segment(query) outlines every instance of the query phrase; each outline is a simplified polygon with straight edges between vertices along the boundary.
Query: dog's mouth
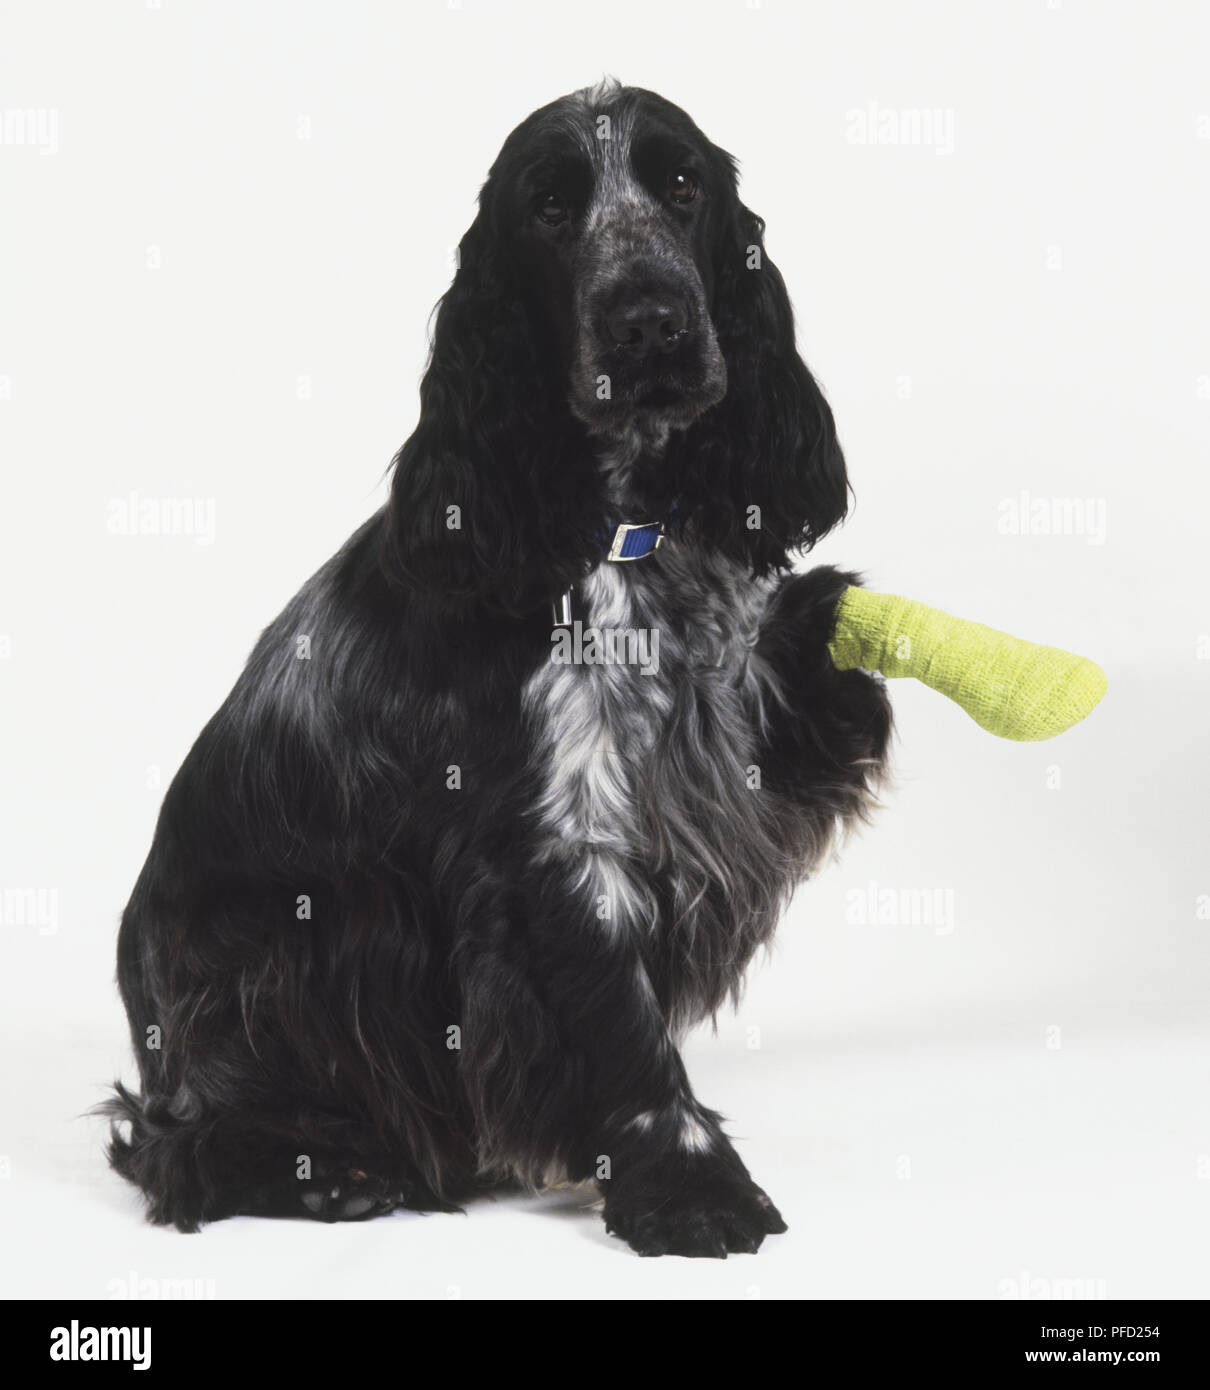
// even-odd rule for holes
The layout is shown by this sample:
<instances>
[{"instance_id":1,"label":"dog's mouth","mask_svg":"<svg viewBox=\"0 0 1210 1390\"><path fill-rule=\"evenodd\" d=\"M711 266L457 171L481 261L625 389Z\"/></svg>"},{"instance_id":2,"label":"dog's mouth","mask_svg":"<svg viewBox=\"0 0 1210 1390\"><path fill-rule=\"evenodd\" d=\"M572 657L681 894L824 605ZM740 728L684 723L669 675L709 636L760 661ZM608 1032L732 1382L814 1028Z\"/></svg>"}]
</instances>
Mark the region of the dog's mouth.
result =
<instances>
[{"instance_id":1,"label":"dog's mouth","mask_svg":"<svg viewBox=\"0 0 1210 1390\"><path fill-rule=\"evenodd\" d=\"M703 312L667 336L660 350L639 354L626 344L603 342L600 332L583 333L572 372L571 409L593 434L623 433L647 427L658 430L687 427L725 395L727 380L725 364L711 320Z\"/></svg>"},{"instance_id":2,"label":"dog's mouth","mask_svg":"<svg viewBox=\"0 0 1210 1390\"><path fill-rule=\"evenodd\" d=\"M641 409L658 412L674 410L682 406L686 393L673 384L661 382L654 382L641 387L636 396L636 402Z\"/></svg>"}]
</instances>

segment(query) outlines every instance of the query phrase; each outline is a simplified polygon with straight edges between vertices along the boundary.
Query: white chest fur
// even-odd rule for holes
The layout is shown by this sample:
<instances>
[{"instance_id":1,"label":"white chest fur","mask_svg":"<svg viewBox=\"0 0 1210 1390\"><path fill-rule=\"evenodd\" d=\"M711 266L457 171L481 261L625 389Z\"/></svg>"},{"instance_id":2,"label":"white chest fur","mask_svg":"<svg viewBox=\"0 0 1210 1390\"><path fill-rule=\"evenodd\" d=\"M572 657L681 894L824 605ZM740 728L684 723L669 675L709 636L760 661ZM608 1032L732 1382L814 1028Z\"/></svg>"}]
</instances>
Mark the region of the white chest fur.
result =
<instances>
[{"instance_id":1,"label":"white chest fur","mask_svg":"<svg viewBox=\"0 0 1210 1390\"><path fill-rule=\"evenodd\" d=\"M658 564L602 565L583 583L576 618L581 624L578 643L553 654L528 681L523 698L544 783L537 805L537 861L549 871L560 872L604 932L655 926L657 913L655 883L663 881L679 912L688 912L708 882L727 880L726 841L728 815L750 816L746 775L755 748L763 693L761 673L752 652L769 587L720 565L708 566L693 552L670 545L660 551Z\"/></svg>"}]
</instances>

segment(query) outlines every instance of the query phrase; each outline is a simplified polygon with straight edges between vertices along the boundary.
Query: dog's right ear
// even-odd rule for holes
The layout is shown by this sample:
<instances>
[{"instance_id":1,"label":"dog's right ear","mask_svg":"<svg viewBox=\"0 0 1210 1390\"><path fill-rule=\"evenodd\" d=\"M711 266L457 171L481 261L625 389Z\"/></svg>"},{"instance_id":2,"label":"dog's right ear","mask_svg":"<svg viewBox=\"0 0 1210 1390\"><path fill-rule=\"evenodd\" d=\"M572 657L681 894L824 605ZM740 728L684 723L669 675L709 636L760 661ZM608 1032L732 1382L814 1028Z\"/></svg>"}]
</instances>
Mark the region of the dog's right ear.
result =
<instances>
[{"instance_id":1,"label":"dog's right ear","mask_svg":"<svg viewBox=\"0 0 1210 1390\"><path fill-rule=\"evenodd\" d=\"M421 411L417 428L395 457L382 566L393 582L449 609L483 608L520 617L547 604L586 571L594 551L593 523L598 484L583 428L568 411L566 385L543 350L508 231L497 225L498 193L492 176L481 194L479 215L460 243L458 272L437 310L430 361L420 388Z\"/></svg>"}]
</instances>

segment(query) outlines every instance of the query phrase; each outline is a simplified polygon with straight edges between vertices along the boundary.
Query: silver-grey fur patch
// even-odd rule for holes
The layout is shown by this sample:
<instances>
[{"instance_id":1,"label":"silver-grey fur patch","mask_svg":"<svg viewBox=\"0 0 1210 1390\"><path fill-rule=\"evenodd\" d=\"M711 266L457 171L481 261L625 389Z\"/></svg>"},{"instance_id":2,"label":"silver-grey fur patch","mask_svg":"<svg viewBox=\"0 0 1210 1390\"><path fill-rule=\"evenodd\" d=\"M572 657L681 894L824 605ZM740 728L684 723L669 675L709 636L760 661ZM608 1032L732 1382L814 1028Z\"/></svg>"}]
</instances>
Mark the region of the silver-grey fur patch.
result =
<instances>
[{"instance_id":1,"label":"silver-grey fur patch","mask_svg":"<svg viewBox=\"0 0 1210 1390\"><path fill-rule=\"evenodd\" d=\"M762 725L771 702L785 699L755 648L763 613L777 580L756 578L717 554L671 539L651 558L630 564L601 564L583 584L579 596L586 624L659 628L661 639L660 671L648 677L625 665L541 665L522 694L544 783L534 813L538 823L537 863L544 872L558 874L606 934L671 932L684 947L682 992L668 1010L674 1036L718 1004L718 979L695 976L702 956L736 980L752 951L766 940L795 886L829 851L836 821L853 809L821 807L811 822L786 835L783 822L794 813L748 785L747 770L757 759ZM698 932L712 933L708 951L695 948ZM660 915L657 884L669 905Z\"/></svg>"},{"instance_id":2,"label":"silver-grey fur patch","mask_svg":"<svg viewBox=\"0 0 1210 1390\"><path fill-rule=\"evenodd\" d=\"M626 103L611 107L608 113L598 111L617 93L617 84L609 80L573 94L583 116L568 123L593 166L593 192L582 235L582 259L576 279L575 317L580 327L571 373L570 409L593 432L609 433L615 425L599 408L599 381L604 372L595 309L612 287L654 276L680 286L686 297L691 329L702 345L702 378L682 407L664 406L660 414L660 429L684 427L726 393L726 367L697 269L685 245L670 232L665 211L637 177L631 163L631 143L634 132L633 111ZM600 138L598 120L607 114L609 138Z\"/></svg>"}]
</instances>

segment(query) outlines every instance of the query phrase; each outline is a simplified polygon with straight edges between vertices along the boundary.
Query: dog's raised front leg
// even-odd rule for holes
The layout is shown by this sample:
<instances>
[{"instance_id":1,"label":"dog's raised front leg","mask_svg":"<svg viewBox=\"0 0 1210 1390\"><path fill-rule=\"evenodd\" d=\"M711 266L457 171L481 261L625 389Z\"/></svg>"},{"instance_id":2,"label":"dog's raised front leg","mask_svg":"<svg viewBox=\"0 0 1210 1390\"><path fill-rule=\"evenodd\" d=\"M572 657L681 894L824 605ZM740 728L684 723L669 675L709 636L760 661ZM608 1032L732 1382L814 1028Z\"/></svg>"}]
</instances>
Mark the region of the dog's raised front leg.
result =
<instances>
[{"instance_id":1,"label":"dog's raised front leg","mask_svg":"<svg viewBox=\"0 0 1210 1390\"><path fill-rule=\"evenodd\" d=\"M822 852L836 824L864 815L882 776L892 724L891 706L882 680L861 669L837 670L829 645L834 640L839 602L859 578L831 567L820 567L786 578L772 594L762 623L754 659L772 688L763 705L762 735L759 759L763 787L792 801L815 826L812 839Z\"/></svg>"}]
</instances>

